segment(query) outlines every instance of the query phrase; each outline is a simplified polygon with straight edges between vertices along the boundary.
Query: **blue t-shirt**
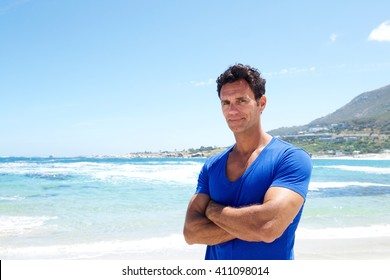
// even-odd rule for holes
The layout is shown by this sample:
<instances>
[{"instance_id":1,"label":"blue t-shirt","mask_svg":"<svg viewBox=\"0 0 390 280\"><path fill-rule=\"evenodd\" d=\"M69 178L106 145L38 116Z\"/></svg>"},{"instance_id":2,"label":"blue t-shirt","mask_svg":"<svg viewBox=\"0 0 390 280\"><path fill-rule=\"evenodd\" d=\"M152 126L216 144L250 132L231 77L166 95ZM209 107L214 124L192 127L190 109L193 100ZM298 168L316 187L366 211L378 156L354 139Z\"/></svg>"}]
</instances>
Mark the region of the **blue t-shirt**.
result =
<instances>
[{"instance_id":1,"label":"blue t-shirt","mask_svg":"<svg viewBox=\"0 0 390 280\"><path fill-rule=\"evenodd\" d=\"M231 147L225 151L208 159L204 165L199 175L196 193L201 193L209 195L211 199L226 206L239 207L263 203L265 194L271 186L283 187L295 191L305 199L307 193L312 167L310 156L303 150L276 138L272 138L270 142L248 168L241 177L232 183L226 176L226 168L228 156L233 147ZM270 243L260 242L250 242L239 239L235 239L221 244L211 246L207 246L206 259L265 259L269 260L274 259L294 259L294 250L295 232L299 222L302 213L303 205L299 212L293 221L284 232L281 237Z\"/></svg>"}]
</instances>

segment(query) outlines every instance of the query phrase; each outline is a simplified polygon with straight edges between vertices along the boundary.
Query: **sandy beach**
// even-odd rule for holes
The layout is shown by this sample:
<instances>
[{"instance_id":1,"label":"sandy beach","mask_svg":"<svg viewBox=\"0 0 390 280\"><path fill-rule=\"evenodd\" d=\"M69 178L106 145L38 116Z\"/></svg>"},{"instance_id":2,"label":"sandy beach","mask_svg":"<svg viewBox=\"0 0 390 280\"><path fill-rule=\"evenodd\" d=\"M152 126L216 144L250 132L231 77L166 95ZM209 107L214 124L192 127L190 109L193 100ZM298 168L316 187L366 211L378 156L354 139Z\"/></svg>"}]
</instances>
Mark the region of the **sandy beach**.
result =
<instances>
[{"instance_id":1,"label":"sandy beach","mask_svg":"<svg viewBox=\"0 0 390 280\"><path fill-rule=\"evenodd\" d=\"M296 240L295 255L296 260L381 260L390 260L390 237L383 237L379 238L340 239L305 240ZM199 245L194 246L184 245L183 250L179 250L175 249L171 250L167 249L159 252L153 252L153 255L145 253L141 254L133 253L125 253L116 255L106 256L103 258L116 259L130 259L147 260L151 259L164 260L204 260L205 246Z\"/></svg>"},{"instance_id":2,"label":"sandy beach","mask_svg":"<svg viewBox=\"0 0 390 280\"><path fill-rule=\"evenodd\" d=\"M305 239L296 241L295 252L295 259L298 260L390 260L390 237L382 237L378 238L368 238L346 239L319 239L313 240ZM184 250L180 251L175 250L169 251L170 250L162 251L156 255L135 255L111 256L113 257L139 259L169 259L192 260L204 260L205 246L199 245L193 246L185 245Z\"/></svg>"},{"instance_id":3,"label":"sandy beach","mask_svg":"<svg viewBox=\"0 0 390 280\"><path fill-rule=\"evenodd\" d=\"M301 260L360 260L385 259L390 260L390 237L378 237L376 238L367 238L345 239L320 239L312 240L308 239L302 240L297 239L295 249L296 259Z\"/></svg>"},{"instance_id":4,"label":"sandy beach","mask_svg":"<svg viewBox=\"0 0 390 280\"><path fill-rule=\"evenodd\" d=\"M332 239L296 239L295 254L295 260L390 260L390 237L379 237L375 238ZM188 245L182 240L178 240L173 248L166 248L157 252L131 252L131 250L118 252L99 257L99 259L117 259L150 260L154 259L159 260L203 260L206 246L202 245Z\"/></svg>"}]
</instances>

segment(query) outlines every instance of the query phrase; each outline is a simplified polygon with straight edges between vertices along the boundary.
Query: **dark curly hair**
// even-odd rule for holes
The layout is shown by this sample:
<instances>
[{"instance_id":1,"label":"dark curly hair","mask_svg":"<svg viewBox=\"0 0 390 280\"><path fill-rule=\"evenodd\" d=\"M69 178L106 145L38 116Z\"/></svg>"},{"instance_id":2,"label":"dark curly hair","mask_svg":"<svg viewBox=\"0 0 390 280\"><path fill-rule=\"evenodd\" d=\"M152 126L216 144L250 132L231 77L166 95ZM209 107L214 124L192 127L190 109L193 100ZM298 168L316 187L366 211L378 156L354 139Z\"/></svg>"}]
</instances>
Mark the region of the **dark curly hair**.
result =
<instances>
[{"instance_id":1,"label":"dark curly hair","mask_svg":"<svg viewBox=\"0 0 390 280\"><path fill-rule=\"evenodd\" d=\"M256 100L260 99L265 93L265 87L266 79L262 78L260 73L257 69L250 66L237 63L237 64L229 67L225 72L220 75L216 81L217 83L217 90L219 98L222 86L227 83L231 83L243 79L248 83L255 96Z\"/></svg>"}]
</instances>

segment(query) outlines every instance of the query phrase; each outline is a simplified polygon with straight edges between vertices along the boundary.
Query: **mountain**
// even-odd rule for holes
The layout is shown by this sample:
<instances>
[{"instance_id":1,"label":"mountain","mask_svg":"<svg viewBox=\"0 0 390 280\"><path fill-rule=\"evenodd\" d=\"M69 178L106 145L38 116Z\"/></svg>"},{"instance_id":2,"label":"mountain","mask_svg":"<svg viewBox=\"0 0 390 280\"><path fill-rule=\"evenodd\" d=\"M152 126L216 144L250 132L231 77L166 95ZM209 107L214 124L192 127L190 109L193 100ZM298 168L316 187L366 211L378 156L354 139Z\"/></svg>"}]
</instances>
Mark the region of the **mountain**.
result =
<instances>
[{"instance_id":1,"label":"mountain","mask_svg":"<svg viewBox=\"0 0 390 280\"><path fill-rule=\"evenodd\" d=\"M308 124L303 126L287 127L281 128L269 131L270 134L275 135L297 134L301 131L313 131L317 128L326 127L324 128L339 127L356 130L363 130L367 128L379 130L381 133L386 134L390 133L390 84L381 88L360 94L348 103L334 112L323 117L314 120Z\"/></svg>"}]
</instances>

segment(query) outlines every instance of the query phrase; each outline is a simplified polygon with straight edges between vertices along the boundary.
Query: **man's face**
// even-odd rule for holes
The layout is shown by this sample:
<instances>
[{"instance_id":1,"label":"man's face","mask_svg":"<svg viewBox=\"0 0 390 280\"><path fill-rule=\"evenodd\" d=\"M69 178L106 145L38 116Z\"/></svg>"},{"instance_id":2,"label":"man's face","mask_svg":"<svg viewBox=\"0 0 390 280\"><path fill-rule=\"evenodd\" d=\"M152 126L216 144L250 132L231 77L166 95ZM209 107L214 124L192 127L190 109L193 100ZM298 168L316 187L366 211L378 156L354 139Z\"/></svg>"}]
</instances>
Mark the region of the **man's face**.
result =
<instances>
[{"instance_id":1,"label":"man's face","mask_svg":"<svg viewBox=\"0 0 390 280\"><path fill-rule=\"evenodd\" d=\"M247 132L251 129L258 129L260 125L260 114L265 107L266 99L264 95L257 102L253 92L245 80L240 80L235 82L225 84L221 89L220 95L222 110L229 127L234 133L238 133Z\"/></svg>"}]
</instances>

